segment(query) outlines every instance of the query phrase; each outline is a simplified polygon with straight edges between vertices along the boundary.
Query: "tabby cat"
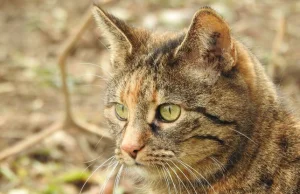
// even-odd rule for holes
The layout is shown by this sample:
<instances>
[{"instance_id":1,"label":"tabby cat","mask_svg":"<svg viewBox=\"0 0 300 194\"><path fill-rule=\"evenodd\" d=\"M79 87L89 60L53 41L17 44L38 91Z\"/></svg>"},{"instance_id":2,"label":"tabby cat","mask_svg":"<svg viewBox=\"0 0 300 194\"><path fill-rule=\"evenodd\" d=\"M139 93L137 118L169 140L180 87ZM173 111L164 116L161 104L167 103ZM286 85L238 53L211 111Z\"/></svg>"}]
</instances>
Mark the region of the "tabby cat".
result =
<instances>
[{"instance_id":1,"label":"tabby cat","mask_svg":"<svg viewBox=\"0 0 300 194\"><path fill-rule=\"evenodd\" d=\"M93 10L94 17L100 29L109 42L111 51L111 78L108 82L105 100L105 116L116 142L115 156L122 169L126 168L144 178L147 193L155 194L182 193L280 193L288 194L300 192L300 128L292 114L286 109L273 84L267 76L261 64L245 47L231 35L229 26L214 10L208 7L201 8L194 16L188 29L178 33L171 32L159 33L129 26L119 19L95 6Z\"/></svg>"}]
</instances>

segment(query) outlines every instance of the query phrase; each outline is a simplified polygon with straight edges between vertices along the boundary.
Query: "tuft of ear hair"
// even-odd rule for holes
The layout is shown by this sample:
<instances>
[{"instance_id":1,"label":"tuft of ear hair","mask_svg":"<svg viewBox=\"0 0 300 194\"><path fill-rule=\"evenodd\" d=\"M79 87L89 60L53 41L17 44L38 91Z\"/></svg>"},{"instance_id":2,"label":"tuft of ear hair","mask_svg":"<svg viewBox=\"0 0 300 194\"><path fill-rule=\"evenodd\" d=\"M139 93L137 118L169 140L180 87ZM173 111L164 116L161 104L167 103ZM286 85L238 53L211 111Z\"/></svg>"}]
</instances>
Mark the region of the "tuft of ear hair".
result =
<instances>
[{"instance_id":1,"label":"tuft of ear hair","mask_svg":"<svg viewBox=\"0 0 300 194\"><path fill-rule=\"evenodd\" d=\"M235 46L230 34L230 30L228 24L223 20L221 16L217 14L214 10L208 7L205 7L196 12L185 37L181 45L175 50L175 55L194 64L201 59L202 63L197 65L203 65L203 61L207 64L215 64L215 68L221 71L226 72L230 70L235 66L236 60L236 51Z\"/></svg>"},{"instance_id":2,"label":"tuft of ear hair","mask_svg":"<svg viewBox=\"0 0 300 194\"><path fill-rule=\"evenodd\" d=\"M116 57L120 59L124 58L132 53L132 44L129 37L127 36L129 35L131 30L129 26L128 26L122 21L112 15L107 13L99 7L95 5L92 11L97 24L100 29L103 33L104 36L108 41L110 45L111 51L111 57L113 64L116 60Z\"/></svg>"},{"instance_id":3,"label":"tuft of ear hair","mask_svg":"<svg viewBox=\"0 0 300 194\"><path fill-rule=\"evenodd\" d=\"M149 37L148 33L144 30L139 29L132 27L128 25L123 21L116 17L106 12L98 6L94 5L92 12L96 22L98 26L103 33L104 37L108 40L111 50L111 61L114 68L118 68L123 65L124 65L127 59L133 56L133 52L136 54L140 47L144 46L147 38Z\"/></svg>"}]
</instances>

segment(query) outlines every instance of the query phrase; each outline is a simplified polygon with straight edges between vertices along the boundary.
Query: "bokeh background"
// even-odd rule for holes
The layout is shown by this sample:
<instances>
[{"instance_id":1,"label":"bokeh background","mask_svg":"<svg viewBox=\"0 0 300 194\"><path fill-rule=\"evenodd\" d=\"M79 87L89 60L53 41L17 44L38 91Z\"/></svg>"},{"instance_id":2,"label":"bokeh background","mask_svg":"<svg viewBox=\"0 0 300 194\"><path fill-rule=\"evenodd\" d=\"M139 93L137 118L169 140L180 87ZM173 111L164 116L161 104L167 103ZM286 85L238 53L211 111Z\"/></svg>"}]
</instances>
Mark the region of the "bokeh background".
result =
<instances>
[{"instance_id":1,"label":"bokeh background","mask_svg":"<svg viewBox=\"0 0 300 194\"><path fill-rule=\"evenodd\" d=\"M46 128L64 117L64 102L62 94L57 58L61 51L62 46L74 32L86 13L91 7L91 1L75 0L0 0L0 152L31 136L42 131ZM229 23L236 38L243 42L260 60L282 93L281 97L290 104L291 111L296 114L300 114L300 0L243 0L239 1L227 0L184 0L151 0L147 1L137 0L102 1L98 3L105 9L133 25L140 26L153 30L163 31L168 30L176 31L187 27L193 15L200 7L208 5L220 13ZM105 181L108 171L104 168L99 169L93 174L94 170L104 161L113 155L113 141L96 135L66 130L59 130L32 147L6 159L0 161L0 194L78 194L86 181L81 193L90 194L99 193L100 187ZM76 117L99 126L106 127L102 112L103 91L105 87L105 76L101 68L106 69L109 63L109 53L105 46L106 42L101 36L94 22L92 22L73 49L68 58L68 77L67 82L72 99L72 106ZM129 179L122 179L117 193L135 193ZM107 187L111 187L110 182Z\"/></svg>"}]
</instances>

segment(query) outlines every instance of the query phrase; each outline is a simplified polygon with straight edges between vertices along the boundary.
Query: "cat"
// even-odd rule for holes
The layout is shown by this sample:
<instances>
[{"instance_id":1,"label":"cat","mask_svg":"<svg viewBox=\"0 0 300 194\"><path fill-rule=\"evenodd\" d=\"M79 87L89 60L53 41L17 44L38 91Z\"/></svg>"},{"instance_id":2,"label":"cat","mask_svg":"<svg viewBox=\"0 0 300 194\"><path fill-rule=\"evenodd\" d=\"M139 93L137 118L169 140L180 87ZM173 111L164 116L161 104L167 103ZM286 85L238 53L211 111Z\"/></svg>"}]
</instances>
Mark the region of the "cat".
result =
<instances>
[{"instance_id":1,"label":"cat","mask_svg":"<svg viewBox=\"0 0 300 194\"><path fill-rule=\"evenodd\" d=\"M277 193L293 194L300 193L300 127L293 115L285 106L274 85L270 80L258 60L237 40L232 36L228 24L212 8L204 7L196 12L188 29L177 33L171 32L159 33L130 26L123 21L104 11L98 6L94 6L93 13L96 22L110 44L111 60L111 77L107 85L104 113L116 143L115 156L122 169L126 168L142 177L148 187L144 191L149 194L186 193Z\"/></svg>"}]
</instances>

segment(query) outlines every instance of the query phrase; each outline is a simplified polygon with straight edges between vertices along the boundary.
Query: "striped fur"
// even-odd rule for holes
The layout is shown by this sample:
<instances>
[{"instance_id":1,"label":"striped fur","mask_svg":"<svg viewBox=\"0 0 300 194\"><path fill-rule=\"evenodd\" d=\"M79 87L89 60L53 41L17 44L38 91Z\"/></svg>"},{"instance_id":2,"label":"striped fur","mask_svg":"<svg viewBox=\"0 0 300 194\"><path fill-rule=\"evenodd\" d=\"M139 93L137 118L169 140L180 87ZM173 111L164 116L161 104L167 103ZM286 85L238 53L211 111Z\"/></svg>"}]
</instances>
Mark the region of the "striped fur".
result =
<instances>
[{"instance_id":1,"label":"striped fur","mask_svg":"<svg viewBox=\"0 0 300 194\"><path fill-rule=\"evenodd\" d=\"M94 7L93 12L96 20L112 47L112 58L113 76L107 86L105 115L116 139L116 155L120 162L124 164L133 171L145 178L145 184L150 186L145 192L154 194L173 193L194 193L300 193L300 128L292 114L288 111L278 95L274 85L266 75L261 64L242 44L232 37L227 23L213 10L206 7L199 10L195 15L188 30L177 33L168 33L160 34L128 26L122 21L105 12L98 7ZM165 123L157 119L157 107L165 103L173 103L181 106L181 114L178 120L172 123ZM122 150L120 146L124 138L144 144L143 148L139 151L135 160ZM125 104L129 110L129 117L126 122L118 120L115 115L113 106L115 102ZM169 181L169 187L166 181L166 176Z\"/></svg>"}]
</instances>

